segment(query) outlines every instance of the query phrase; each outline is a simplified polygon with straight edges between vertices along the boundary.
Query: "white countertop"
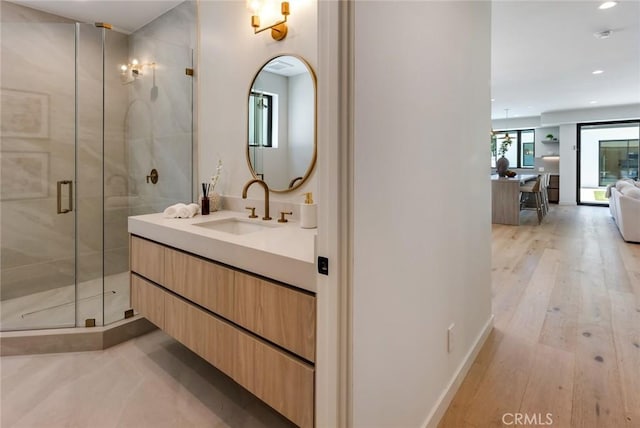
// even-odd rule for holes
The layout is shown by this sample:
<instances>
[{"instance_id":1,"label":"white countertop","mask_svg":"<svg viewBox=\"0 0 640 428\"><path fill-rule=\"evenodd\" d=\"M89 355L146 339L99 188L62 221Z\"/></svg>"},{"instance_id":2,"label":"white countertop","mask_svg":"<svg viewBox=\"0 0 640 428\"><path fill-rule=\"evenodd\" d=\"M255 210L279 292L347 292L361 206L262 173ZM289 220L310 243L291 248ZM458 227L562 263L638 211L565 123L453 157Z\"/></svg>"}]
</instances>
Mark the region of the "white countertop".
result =
<instances>
[{"instance_id":1,"label":"white countertop","mask_svg":"<svg viewBox=\"0 0 640 428\"><path fill-rule=\"evenodd\" d=\"M312 292L316 292L315 261L315 237L318 229L302 229L298 222L278 223L276 219L268 221L247 218L247 213L222 210L205 216L199 215L186 219L167 219L160 213L128 217L128 232L133 234L207 258L292 285ZM197 226L198 223L204 223L233 217L252 222L273 226L255 232L237 235Z\"/></svg>"}]
</instances>

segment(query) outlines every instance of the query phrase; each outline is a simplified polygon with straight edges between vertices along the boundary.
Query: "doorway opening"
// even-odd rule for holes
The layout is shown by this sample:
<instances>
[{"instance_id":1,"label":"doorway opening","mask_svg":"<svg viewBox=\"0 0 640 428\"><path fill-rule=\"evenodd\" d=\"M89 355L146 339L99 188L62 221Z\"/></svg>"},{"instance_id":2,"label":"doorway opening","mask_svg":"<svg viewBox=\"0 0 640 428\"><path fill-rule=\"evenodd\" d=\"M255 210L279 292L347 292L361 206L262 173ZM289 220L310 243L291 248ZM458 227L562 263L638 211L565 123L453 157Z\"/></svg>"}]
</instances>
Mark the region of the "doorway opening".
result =
<instances>
[{"instance_id":1,"label":"doorway opening","mask_svg":"<svg viewBox=\"0 0 640 428\"><path fill-rule=\"evenodd\" d=\"M578 150L577 181L577 204L608 206L607 186L614 185L619 179L629 179L638 180L639 160L640 119L630 121L606 122L583 124L578 124L578 131L577 146Z\"/></svg>"}]
</instances>

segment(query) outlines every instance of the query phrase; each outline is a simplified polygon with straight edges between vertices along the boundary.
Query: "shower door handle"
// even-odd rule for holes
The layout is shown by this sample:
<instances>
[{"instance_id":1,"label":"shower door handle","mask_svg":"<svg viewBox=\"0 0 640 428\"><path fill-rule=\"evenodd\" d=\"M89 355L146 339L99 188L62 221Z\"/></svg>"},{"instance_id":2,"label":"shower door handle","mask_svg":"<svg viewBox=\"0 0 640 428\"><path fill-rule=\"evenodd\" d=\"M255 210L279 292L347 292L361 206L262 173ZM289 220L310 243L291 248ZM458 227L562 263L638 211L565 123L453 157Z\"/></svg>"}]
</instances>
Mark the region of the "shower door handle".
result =
<instances>
[{"instance_id":1,"label":"shower door handle","mask_svg":"<svg viewBox=\"0 0 640 428\"><path fill-rule=\"evenodd\" d=\"M57 214L64 214L73 211L73 180L63 180L57 182ZM62 208L62 185L69 185L68 208Z\"/></svg>"}]
</instances>

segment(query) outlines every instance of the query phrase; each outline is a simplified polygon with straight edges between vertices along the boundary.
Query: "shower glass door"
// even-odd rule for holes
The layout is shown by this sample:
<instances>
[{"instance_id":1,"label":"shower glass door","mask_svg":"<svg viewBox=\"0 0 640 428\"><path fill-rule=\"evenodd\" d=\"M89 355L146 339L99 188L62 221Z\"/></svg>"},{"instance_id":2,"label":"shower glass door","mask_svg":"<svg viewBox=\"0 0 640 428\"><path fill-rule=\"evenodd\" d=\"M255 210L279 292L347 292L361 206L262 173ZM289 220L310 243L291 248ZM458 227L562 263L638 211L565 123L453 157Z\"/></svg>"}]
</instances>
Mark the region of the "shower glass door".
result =
<instances>
[{"instance_id":1,"label":"shower glass door","mask_svg":"<svg viewBox=\"0 0 640 428\"><path fill-rule=\"evenodd\" d=\"M109 324L123 319L130 306L128 265L129 249L127 216L161 211L172 203L193 201L193 74L185 71L194 68L193 42L195 38L195 2L185 2L133 33L126 34L89 24L60 23L64 19L2 1L0 93L2 118L0 137L1 180L0 227L0 330L5 331ZM147 178L153 168L160 174L157 183ZM134 75L131 65L138 60L140 66Z\"/></svg>"},{"instance_id":2,"label":"shower glass door","mask_svg":"<svg viewBox=\"0 0 640 428\"><path fill-rule=\"evenodd\" d=\"M1 28L1 93L2 123L0 137L1 181L1 212L0 327L2 331L59 327L72 327L76 325L76 265L75 261L76 239L75 172L76 168L75 97L75 70L76 26L72 24L50 23L19 23L3 22Z\"/></svg>"}]
</instances>

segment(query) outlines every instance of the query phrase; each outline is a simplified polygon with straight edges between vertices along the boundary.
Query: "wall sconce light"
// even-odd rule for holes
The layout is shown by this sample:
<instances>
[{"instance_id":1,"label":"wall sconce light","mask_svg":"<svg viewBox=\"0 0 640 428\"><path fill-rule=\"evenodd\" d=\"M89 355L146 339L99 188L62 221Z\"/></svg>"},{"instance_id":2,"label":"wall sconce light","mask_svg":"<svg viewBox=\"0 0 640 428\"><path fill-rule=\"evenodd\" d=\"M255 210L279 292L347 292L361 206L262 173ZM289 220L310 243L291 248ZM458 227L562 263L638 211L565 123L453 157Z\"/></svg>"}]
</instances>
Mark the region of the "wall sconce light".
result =
<instances>
[{"instance_id":1,"label":"wall sconce light","mask_svg":"<svg viewBox=\"0 0 640 428\"><path fill-rule=\"evenodd\" d=\"M288 1L282 1L280 5L280 14L282 15L282 19L270 25L260 29L260 16L269 17L268 15L273 13L271 9L273 9L267 0L247 0L247 5L252 14L251 19L251 25L254 29L254 34L256 34L271 29L271 35L274 40L279 41L283 40L286 37L288 29L286 24L288 15L290 14L289 3Z\"/></svg>"},{"instance_id":2,"label":"wall sconce light","mask_svg":"<svg viewBox=\"0 0 640 428\"><path fill-rule=\"evenodd\" d=\"M136 59L132 59L130 64L124 64L120 65L121 82L124 84L130 83L143 75L143 69L146 67L155 68L155 62L141 63Z\"/></svg>"}]
</instances>

